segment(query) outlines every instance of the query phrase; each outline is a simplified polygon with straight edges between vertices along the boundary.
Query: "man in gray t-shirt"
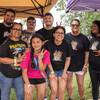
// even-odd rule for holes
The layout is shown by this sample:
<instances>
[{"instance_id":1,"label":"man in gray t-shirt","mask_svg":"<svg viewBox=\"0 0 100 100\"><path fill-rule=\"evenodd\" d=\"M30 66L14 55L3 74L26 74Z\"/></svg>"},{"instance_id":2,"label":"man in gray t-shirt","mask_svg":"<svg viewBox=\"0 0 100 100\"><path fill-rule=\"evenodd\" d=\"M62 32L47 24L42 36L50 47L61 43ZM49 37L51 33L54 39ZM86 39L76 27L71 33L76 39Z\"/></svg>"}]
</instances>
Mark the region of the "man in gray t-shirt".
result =
<instances>
[{"instance_id":1,"label":"man in gray t-shirt","mask_svg":"<svg viewBox=\"0 0 100 100\"><path fill-rule=\"evenodd\" d=\"M25 41L27 44L29 48L30 45L30 40L33 35L34 33L35 35L36 30L35 32L36 21L34 17L28 17L27 20L27 24L26 22L27 28L27 29L22 31L21 39Z\"/></svg>"}]
</instances>

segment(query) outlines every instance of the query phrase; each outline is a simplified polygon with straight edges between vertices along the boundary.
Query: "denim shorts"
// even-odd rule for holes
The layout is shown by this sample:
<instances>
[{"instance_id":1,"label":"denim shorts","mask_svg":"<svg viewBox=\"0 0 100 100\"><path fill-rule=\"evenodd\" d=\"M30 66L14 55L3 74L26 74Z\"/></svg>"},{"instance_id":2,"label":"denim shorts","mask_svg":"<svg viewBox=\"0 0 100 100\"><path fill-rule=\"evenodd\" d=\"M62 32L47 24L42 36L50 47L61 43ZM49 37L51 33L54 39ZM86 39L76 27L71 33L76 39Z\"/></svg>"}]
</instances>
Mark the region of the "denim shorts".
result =
<instances>
[{"instance_id":1,"label":"denim shorts","mask_svg":"<svg viewBox=\"0 0 100 100\"><path fill-rule=\"evenodd\" d=\"M65 69L63 69L59 71L54 71L55 76L58 77L62 77L63 71ZM50 74L49 68L47 66L47 76L51 75ZM67 70L66 73L67 75Z\"/></svg>"},{"instance_id":2,"label":"denim shorts","mask_svg":"<svg viewBox=\"0 0 100 100\"><path fill-rule=\"evenodd\" d=\"M84 71L78 71L74 72L75 74L82 75L84 74ZM73 73L70 71L68 71L68 73Z\"/></svg>"}]
</instances>

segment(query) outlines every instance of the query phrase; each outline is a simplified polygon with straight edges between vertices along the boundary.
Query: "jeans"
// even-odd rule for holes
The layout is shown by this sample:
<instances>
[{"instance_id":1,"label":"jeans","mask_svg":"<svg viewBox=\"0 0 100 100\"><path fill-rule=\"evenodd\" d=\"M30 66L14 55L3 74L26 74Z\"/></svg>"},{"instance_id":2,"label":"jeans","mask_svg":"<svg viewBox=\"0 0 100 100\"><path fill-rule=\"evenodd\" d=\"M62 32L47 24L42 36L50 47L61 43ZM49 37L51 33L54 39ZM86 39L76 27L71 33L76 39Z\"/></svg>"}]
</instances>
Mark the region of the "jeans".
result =
<instances>
[{"instance_id":1,"label":"jeans","mask_svg":"<svg viewBox=\"0 0 100 100\"><path fill-rule=\"evenodd\" d=\"M22 76L15 78L9 78L5 77L0 71L0 77L1 91L1 100L9 100L10 98L11 87L13 86L14 89L17 97L17 100L24 100L24 84Z\"/></svg>"},{"instance_id":2,"label":"jeans","mask_svg":"<svg viewBox=\"0 0 100 100\"><path fill-rule=\"evenodd\" d=\"M60 70L62 71L54 71L55 77L62 77L63 71L65 69ZM50 75L50 71L48 67L47 68L47 73L46 73L48 77ZM67 75L67 70L66 73Z\"/></svg>"},{"instance_id":3,"label":"jeans","mask_svg":"<svg viewBox=\"0 0 100 100\"><path fill-rule=\"evenodd\" d=\"M99 92L100 78L100 73L95 72L93 69L89 68L89 71L92 84L92 92L93 100L98 100ZM91 67L91 66L90 65L90 67Z\"/></svg>"}]
</instances>

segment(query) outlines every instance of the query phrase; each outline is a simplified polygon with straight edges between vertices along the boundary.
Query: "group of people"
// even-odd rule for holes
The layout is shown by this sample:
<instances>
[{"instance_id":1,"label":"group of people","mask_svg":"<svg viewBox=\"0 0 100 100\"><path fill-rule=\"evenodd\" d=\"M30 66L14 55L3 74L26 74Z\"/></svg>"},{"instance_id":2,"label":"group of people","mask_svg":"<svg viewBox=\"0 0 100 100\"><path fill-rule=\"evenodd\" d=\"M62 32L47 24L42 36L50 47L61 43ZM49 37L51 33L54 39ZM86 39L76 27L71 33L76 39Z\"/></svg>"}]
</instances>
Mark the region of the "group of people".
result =
<instances>
[{"instance_id":1,"label":"group of people","mask_svg":"<svg viewBox=\"0 0 100 100\"><path fill-rule=\"evenodd\" d=\"M9 100L10 96L11 89L12 85L14 89L16 94L16 99L19 100L33 100L33 98L34 88L36 84L37 92L37 100L47 100L47 81L49 81L50 87L50 100L60 100L64 100L65 96L65 90L67 87L67 91L69 96L68 100L73 100L72 93L73 89L72 84L73 77L73 73L75 73L77 81L78 87L78 91L80 96L80 100L85 100L84 97L84 90L85 92L84 83L84 77L87 71L87 66L89 61L89 68L90 76L92 84L92 92L93 100L98 100L100 79L100 67L99 69L100 61L99 62L100 54L100 21L96 20L91 24L91 32L92 38L89 42L89 39L83 34L79 32L80 26L80 21L77 19L72 19L70 25L72 32L66 34L66 31L64 27L59 25L55 27L53 27L53 23L54 19L51 13L47 12L44 16L43 19L44 23L46 26L41 29L37 31L35 30L36 22L35 18L33 17L29 17L28 16L26 26L27 24L27 29L23 31L22 30L22 24L20 23L14 23L15 15L15 11L11 9L7 9L5 12L4 19L3 23L0 24L0 82L1 96L1 100Z\"/></svg>"}]
</instances>

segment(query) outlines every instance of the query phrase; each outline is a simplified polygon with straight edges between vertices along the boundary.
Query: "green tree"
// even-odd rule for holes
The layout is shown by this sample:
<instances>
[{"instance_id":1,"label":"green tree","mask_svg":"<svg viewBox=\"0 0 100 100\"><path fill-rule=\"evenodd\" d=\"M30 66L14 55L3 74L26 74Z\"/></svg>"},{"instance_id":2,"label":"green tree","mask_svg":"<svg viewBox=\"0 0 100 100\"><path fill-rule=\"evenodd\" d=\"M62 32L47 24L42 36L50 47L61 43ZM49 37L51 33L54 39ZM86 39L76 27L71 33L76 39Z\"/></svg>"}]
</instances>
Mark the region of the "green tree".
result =
<instances>
[{"instance_id":1,"label":"green tree","mask_svg":"<svg viewBox=\"0 0 100 100\"><path fill-rule=\"evenodd\" d=\"M85 34L86 36L86 34L89 35L90 35L90 31L92 31L90 29L91 25L94 20L100 20L100 13L85 12L77 11L79 12L68 12L66 15L65 11L66 12L65 8L66 10L67 1L69 0L58 0L57 5L56 3L55 7L57 11L62 11L60 12L64 11L65 12L60 15L63 25L68 26L70 26L70 23L71 19L76 18L78 18L79 19L81 23L80 32Z\"/></svg>"}]
</instances>

